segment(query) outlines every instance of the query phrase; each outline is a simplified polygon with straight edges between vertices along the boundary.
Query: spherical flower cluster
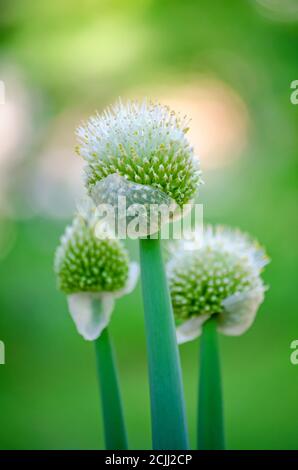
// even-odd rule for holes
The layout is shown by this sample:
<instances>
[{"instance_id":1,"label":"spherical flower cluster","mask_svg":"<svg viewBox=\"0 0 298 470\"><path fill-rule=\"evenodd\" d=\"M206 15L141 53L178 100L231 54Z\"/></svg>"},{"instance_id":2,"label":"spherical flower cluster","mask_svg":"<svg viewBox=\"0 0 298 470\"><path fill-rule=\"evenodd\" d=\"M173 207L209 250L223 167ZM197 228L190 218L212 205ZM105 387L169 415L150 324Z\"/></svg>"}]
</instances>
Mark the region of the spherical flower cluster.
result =
<instances>
[{"instance_id":1,"label":"spherical flower cluster","mask_svg":"<svg viewBox=\"0 0 298 470\"><path fill-rule=\"evenodd\" d=\"M83 214L76 215L71 226L67 227L55 255L55 271L57 276L58 286L67 296L69 310L79 333L87 340L95 340L109 324L114 307L115 300L120 297L131 292L134 288L138 278L139 267L137 263L129 262L128 254L121 243L117 240L106 237L96 238L99 221L94 207L88 201L88 210Z\"/></svg>"},{"instance_id":2,"label":"spherical flower cluster","mask_svg":"<svg viewBox=\"0 0 298 470\"><path fill-rule=\"evenodd\" d=\"M87 161L86 172L86 181L90 194L97 183L112 174L117 174L132 182L152 187L162 192L181 206L189 201L195 196L200 180L200 173L198 161L193 155L193 151L185 135L188 129L187 119L179 116L165 106L144 101L143 103L129 102L124 106L120 101L113 109L108 109L102 114L90 118L88 122L77 130L79 144L76 151Z\"/></svg>"},{"instance_id":3,"label":"spherical flower cluster","mask_svg":"<svg viewBox=\"0 0 298 470\"><path fill-rule=\"evenodd\" d=\"M118 240L102 239L96 238L94 224L79 215L74 218L72 225L67 227L65 232L61 239L61 243L56 252L55 263L55 270L57 275L59 289L68 294L78 292L91 292L114 291L123 288L128 277L129 265L128 255L122 244Z\"/></svg>"},{"instance_id":4,"label":"spherical flower cluster","mask_svg":"<svg viewBox=\"0 0 298 470\"><path fill-rule=\"evenodd\" d=\"M178 325L178 333L181 333L181 343L184 335L187 331L186 340L189 334L191 339L200 333L201 324L212 315L217 315L220 330L227 334L240 334L248 328L253 320L259 305L262 301L265 287L260 276L262 269L268 260L262 248L245 234L222 227L207 227L202 245L198 248L187 249L187 245L181 246L168 263L168 277L174 312Z\"/></svg>"}]
</instances>

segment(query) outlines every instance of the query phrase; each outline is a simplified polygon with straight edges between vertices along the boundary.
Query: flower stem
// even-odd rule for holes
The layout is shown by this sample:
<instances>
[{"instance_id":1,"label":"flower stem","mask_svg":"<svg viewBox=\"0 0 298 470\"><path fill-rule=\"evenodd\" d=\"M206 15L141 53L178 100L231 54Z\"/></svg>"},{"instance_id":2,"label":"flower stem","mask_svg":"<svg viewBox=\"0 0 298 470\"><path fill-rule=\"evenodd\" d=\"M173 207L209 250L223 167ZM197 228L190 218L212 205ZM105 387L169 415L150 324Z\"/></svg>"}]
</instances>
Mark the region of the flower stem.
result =
<instances>
[{"instance_id":1,"label":"flower stem","mask_svg":"<svg viewBox=\"0 0 298 470\"><path fill-rule=\"evenodd\" d=\"M208 321L204 323L200 351L200 373L199 392L198 415L198 449L221 450L225 448L222 393L219 352L218 348L217 327L216 317L212 316Z\"/></svg>"},{"instance_id":2,"label":"flower stem","mask_svg":"<svg viewBox=\"0 0 298 470\"><path fill-rule=\"evenodd\" d=\"M187 430L183 394L181 371L172 309L161 252L160 239L140 239L140 253L142 284L147 342L149 373L151 408L152 432L153 448L161 450L180 450L188 448Z\"/></svg>"},{"instance_id":3,"label":"flower stem","mask_svg":"<svg viewBox=\"0 0 298 470\"><path fill-rule=\"evenodd\" d=\"M106 449L111 450L123 450L127 449L127 437L118 382L117 369L115 362L113 348L110 339L108 330L106 327L100 336L95 342L96 358L101 397L103 414Z\"/></svg>"}]
</instances>

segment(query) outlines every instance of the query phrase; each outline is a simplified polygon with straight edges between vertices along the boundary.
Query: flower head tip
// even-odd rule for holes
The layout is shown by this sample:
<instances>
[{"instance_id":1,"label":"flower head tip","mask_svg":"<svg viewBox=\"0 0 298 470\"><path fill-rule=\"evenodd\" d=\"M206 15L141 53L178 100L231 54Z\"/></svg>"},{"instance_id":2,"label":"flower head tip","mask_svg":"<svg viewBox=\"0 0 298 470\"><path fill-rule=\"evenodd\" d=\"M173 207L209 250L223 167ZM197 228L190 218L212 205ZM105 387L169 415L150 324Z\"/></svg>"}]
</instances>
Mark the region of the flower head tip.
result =
<instances>
[{"instance_id":1,"label":"flower head tip","mask_svg":"<svg viewBox=\"0 0 298 470\"><path fill-rule=\"evenodd\" d=\"M149 186L165 194L180 206L188 202L195 196L200 180L200 173L198 161L193 154L193 150L186 137L188 126L187 120L177 115L166 106L145 101L141 103L129 102L125 105L120 102L112 108L107 110L102 114L90 118L87 123L77 130L78 143L77 152L87 161L86 172L86 183L90 193L98 182L115 173L134 183Z\"/></svg>"}]
</instances>

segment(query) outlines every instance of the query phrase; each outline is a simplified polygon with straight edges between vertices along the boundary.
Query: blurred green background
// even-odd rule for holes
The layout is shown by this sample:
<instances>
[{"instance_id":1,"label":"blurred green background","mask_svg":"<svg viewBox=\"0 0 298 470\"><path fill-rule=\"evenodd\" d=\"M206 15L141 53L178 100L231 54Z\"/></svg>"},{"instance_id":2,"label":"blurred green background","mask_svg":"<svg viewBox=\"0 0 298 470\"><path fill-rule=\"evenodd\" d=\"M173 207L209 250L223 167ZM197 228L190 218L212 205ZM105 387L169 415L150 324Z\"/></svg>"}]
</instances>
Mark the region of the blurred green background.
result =
<instances>
[{"instance_id":1,"label":"blurred green background","mask_svg":"<svg viewBox=\"0 0 298 470\"><path fill-rule=\"evenodd\" d=\"M296 221L297 141L298 107L290 102L290 83L297 78L298 22L297 1L251 0L208 1L100 0L52 0L48 2L2 0L0 6L0 78L6 86L6 102L0 106L0 338L6 345L6 364L0 367L0 448L5 449L92 449L104 446L95 370L93 346L79 337L67 311L65 296L57 291L52 267L54 251L66 223L70 220L82 188L82 163L74 152L74 130L81 120L119 98L148 96L168 103L192 117L190 137L201 160L204 182L198 200L204 204L205 222L229 224L251 232L265 245L272 260L264 276L270 287L253 327L240 338L221 337L227 440L230 449L298 449L298 367L290 363L290 342L298 338ZM119 363L131 448L150 448L149 403L142 304L139 286L134 294L118 302L111 326ZM196 395L198 375L198 340L181 347L185 391L192 446L195 441ZM133 258L139 257L137 243L129 243Z\"/></svg>"}]
</instances>

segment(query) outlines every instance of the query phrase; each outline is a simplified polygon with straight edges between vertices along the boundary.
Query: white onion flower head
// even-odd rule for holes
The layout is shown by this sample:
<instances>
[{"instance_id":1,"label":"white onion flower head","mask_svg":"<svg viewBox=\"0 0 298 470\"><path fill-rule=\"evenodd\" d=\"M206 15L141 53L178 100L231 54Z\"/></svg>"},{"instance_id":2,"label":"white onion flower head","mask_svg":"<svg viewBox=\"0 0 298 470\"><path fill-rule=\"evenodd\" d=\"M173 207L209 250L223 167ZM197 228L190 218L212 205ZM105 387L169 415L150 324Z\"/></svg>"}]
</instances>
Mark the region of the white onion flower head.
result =
<instances>
[{"instance_id":1,"label":"white onion flower head","mask_svg":"<svg viewBox=\"0 0 298 470\"><path fill-rule=\"evenodd\" d=\"M98 222L95 211L90 210L88 215L77 214L74 218L72 224L66 228L65 232L56 251L54 267L57 278L58 288L66 294L70 313L76 325L78 332L87 340L95 340L109 323L114 307L115 299L131 292L134 288L137 281L139 268L137 263L129 262L128 254L119 240L106 238L97 238L95 232Z\"/></svg>"},{"instance_id":2,"label":"white onion flower head","mask_svg":"<svg viewBox=\"0 0 298 470\"><path fill-rule=\"evenodd\" d=\"M241 335L252 325L259 307L263 301L266 288L260 275L264 267L269 261L263 248L247 235L239 231L219 226L215 227L208 226L205 230L203 239L199 247L192 241L176 243L167 266L167 273L175 317L177 324L177 340L181 343L194 339L200 335L202 325L212 315L216 315L218 324L218 330L227 335Z\"/></svg>"},{"instance_id":3,"label":"white onion flower head","mask_svg":"<svg viewBox=\"0 0 298 470\"><path fill-rule=\"evenodd\" d=\"M106 110L103 114L92 117L83 125L77 129L78 144L77 149L78 154L87 162L85 169L87 189L96 203L108 203L115 204L115 195L121 194L126 196L128 204L139 203L159 204L164 203L169 205L174 204L180 207L192 201L197 192L201 179L198 159L193 155L193 150L186 137L188 129L188 122L186 118L176 114L167 107L144 100L142 103L130 102L124 104L120 101L113 107Z\"/></svg>"}]
</instances>

